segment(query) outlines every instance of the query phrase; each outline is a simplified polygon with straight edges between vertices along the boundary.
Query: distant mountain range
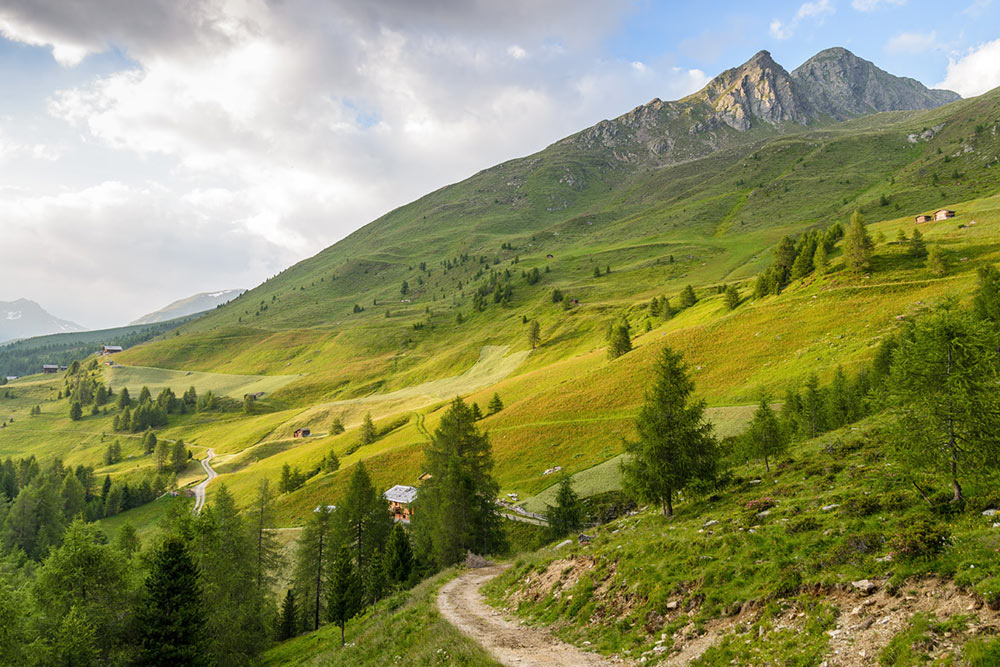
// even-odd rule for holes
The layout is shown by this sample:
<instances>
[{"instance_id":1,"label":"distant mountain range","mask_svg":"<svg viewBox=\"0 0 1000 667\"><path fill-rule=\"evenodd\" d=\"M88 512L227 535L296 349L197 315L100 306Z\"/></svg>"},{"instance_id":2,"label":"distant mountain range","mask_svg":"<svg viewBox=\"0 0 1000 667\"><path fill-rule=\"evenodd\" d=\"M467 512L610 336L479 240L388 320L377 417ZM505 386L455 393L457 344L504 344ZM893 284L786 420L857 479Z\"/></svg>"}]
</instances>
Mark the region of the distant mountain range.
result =
<instances>
[{"instance_id":1,"label":"distant mountain range","mask_svg":"<svg viewBox=\"0 0 1000 667\"><path fill-rule=\"evenodd\" d=\"M130 325L148 324L162 322L193 314L210 310L237 297L247 290L241 289L229 289L220 291L200 293L174 302L156 311L143 316L133 321Z\"/></svg>"},{"instance_id":2,"label":"distant mountain range","mask_svg":"<svg viewBox=\"0 0 1000 667\"><path fill-rule=\"evenodd\" d=\"M26 299L20 299L10 302L0 302L0 343L12 340L51 334L84 331L84 327L69 321L57 318L46 311L36 302Z\"/></svg>"}]
</instances>

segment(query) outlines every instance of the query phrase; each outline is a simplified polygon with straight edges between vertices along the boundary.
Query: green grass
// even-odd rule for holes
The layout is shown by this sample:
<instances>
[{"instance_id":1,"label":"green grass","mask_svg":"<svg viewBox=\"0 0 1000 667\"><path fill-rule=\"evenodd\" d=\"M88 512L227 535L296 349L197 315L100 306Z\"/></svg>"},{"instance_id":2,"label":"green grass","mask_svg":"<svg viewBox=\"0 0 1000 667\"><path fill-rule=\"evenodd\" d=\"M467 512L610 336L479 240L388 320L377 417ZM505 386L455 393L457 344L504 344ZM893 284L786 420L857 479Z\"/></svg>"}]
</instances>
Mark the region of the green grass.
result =
<instances>
[{"instance_id":1,"label":"green grass","mask_svg":"<svg viewBox=\"0 0 1000 667\"><path fill-rule=\"evenodd\" d=\"M346 629L346 646L340 647L340 628L330 625L280 644L265 653L261 665L312 665L377 666L393 664L418 666L453 665L468 667L493 667L498 665L484 650L441 618L436 606L436 592L457 573L449 570L423 582L410 592L398 594L380 603L378 611L368 613L349 622Z\"/></svg>"},{"instance_id":2,"label":"green grass","mask_svg":"<svg viewBox=\"0 0 1000 667\"><path fill-rule=\"evenodd\" d=\"M260 392L271 393L296 380L300 376L292 375L236 375L190 371L181 371L158 368L127 366L104 367L105 381L116 389L127 387L133 395L137 396L140 389L146 385L154 395L168 387L179 396L193 385L200 396L209 391L220 396L228 396L241 400L245 394Z\"/></svg>"}]
</instances>

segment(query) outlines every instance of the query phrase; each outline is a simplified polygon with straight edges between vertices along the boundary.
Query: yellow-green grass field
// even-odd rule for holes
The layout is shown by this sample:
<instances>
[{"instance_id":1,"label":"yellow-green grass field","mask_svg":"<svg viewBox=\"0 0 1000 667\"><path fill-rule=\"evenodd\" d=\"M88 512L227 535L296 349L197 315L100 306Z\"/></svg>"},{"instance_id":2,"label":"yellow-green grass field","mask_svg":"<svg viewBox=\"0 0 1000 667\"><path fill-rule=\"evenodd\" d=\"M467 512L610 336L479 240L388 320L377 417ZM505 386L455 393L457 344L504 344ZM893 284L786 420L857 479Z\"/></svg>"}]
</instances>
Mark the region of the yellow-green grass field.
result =
<instances>
[{"instance_id":1,"label":"yellow-green grass field","mask_svg":"<svg viewBox=\"0 0 1000 667\"><path fill-rule=\"evenodd\" d=\"M112 367L102 366L106 383L116 389L126 387L134 395L143 387L148 387L154 395L168 387L178 396L193 386L200 396L208 391L220 396L228 396L242 400L245 394L258 392L271 393L298 379L300 375L240 375L189 370L185 371L150 367L117 365Z\"/></svg>"}]
</instances>

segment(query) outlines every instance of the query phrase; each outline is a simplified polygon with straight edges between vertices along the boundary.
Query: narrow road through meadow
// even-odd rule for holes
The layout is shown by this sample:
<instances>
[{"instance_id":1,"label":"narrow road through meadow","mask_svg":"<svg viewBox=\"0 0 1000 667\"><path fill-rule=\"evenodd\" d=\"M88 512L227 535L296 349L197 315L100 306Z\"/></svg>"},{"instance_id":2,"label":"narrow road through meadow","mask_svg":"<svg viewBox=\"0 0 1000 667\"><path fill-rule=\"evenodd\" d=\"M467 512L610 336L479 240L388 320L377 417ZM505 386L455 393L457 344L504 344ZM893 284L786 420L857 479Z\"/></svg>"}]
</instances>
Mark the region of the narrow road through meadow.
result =
<instances>
[{"instance_id":1,"label":"narrow road through meadow","mask_svg":"<svg viewBox=\"0 0 1000 667\"><path fill-rule=\"evenodd\" d=\"M470 571L447 583L439 592L437 602L439 610L444 618L461 631L470 636L503 665L522 667L530 666L549 667L603 667L615 664L596 654L585 652L558 639L545 630L523 626L505 619L502 614L485 603L480 593L481 586L504 571L507 566L492 566Z\"/></svg>"},{"instance_id":2,"label":"narrow road through meadow","mask_svg":"<svg viewBox=\"0 0 1000 667\"><path fill-rule=\"evenodd\" d=\"M206 490L207 486L212 480L218 476L215 470L211 467L210 462L215 456L214 449L208 448L205 457L200 462L207 475L206 479L197 485L194 489L196 499L196 503L193 512L198 515L205 504Z\"/></svg>"}]
</instances>

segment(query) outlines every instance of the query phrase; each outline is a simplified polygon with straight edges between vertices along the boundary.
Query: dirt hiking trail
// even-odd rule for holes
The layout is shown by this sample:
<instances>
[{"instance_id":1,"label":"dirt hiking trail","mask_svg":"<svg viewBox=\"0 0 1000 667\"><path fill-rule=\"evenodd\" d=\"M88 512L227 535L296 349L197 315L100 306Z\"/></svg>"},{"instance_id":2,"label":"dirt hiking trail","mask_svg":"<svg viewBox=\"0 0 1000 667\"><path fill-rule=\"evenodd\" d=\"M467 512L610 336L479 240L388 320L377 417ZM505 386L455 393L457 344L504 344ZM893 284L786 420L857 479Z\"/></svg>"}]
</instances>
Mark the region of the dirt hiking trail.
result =
<instances>
[{"instance_id":1,"label":"dirt hiking trail","mask_svg":"<svg viewBox=\"0 0 1000 667\"><path fill-rule=\"evenodd\" d=\"M625 664L620 662L611 662L601 656L583 651L559 640L546 631L525 626L506 620L500 612L490 607L483 601L480 591L481 586L504 571L507 566L490 566L472 570L447 583L439 592L437 601L438 607L444 618L461 631L470 636L488 651L498 661L504 665L522 667L530 666L549 667L600 667Z\"/></svg>"}]
</instances>

